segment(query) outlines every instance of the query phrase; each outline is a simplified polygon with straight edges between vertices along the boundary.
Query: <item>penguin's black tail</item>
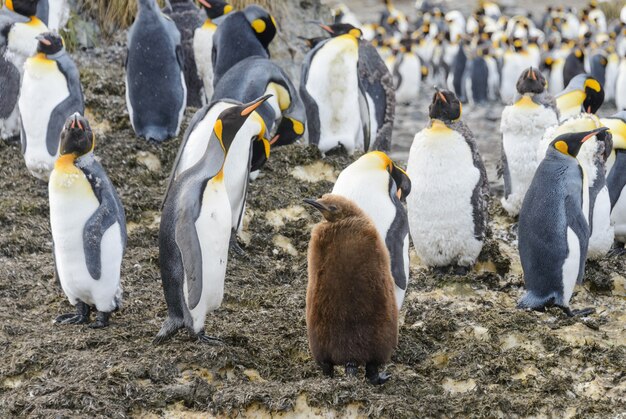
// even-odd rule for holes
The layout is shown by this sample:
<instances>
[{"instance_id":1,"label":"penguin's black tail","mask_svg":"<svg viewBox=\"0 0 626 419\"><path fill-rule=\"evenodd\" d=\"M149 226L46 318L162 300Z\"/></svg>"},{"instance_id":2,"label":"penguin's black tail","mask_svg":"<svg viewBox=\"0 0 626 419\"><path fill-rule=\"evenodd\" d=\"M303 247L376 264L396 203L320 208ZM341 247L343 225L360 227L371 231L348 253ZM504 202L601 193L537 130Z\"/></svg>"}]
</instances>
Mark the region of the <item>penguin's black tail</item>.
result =
<instances>
[{"instance_id":1,"label":"penguin's black tail","mask_svg":"<svg viewBox=\"0 0 626 419\"><path fill-rule=\"evenodd\" d=\"M535 310L542 310L547 307L558 306L563 306L562 298L558 294L552 293L547 296L540 297L531 291L527 291L525 295L518 301L517 308L522 309L528 308Z\"/></svg>"},{"instance_id":2,"label":"penguin's black tail","mask_svg":"<svg viewBox=\"0 0 626 419\"><path fill-rule=\"evenodd\" d=\"M174 319L168 316L164 322L160 330L156 336L153 340L153 344L158 345L164 342L173 336L180 329L184 327L184 323L182 319Z\"/></svg>"}]
</instances>

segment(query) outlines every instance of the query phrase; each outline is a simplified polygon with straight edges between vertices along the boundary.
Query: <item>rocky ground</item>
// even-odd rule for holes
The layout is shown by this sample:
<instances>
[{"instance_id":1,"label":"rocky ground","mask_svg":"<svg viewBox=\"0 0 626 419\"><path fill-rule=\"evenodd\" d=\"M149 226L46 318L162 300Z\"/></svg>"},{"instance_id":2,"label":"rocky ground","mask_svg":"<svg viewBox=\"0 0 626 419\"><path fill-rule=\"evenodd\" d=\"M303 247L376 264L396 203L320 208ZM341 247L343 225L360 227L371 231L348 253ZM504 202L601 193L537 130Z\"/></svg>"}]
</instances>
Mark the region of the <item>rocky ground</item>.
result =
<instances>
[{"instance_id":1,"label":"rocky ground","mask_svg":"<svg viewBox=\"0 0 626 419\"><path fill-rule=\"evenodd\" d=\"M153 346L151 342L167 313L159 277L157 240L162 196L180 138L157 147L135 138L129 124L124 99L122 49L119 45L76 54L86 95L88 114L96 130L97 152L122 198L128 219L129 243L122 270L125 304L107 329L93 330L83 326L55 326L51 319L72 309L54 279L46 185L27 174L18 146L0 143L0 389L0 416L198 417L215 416L290 417L368 416L381 417L618 417L626 404L626 259L610 258L588 264L585 283L571 300L574 308L594 306L597 312L587 318L568 318L557 309L542 313L519 311L514 306L524 290L513 221L504 215L495 192L491 210L493 235L476 269L467 276L435 274L421 267L413 256L407 297L402 311L399 345L387 370L393 377L385 386L373 387L360 378L324 378L308 353L304 315L306 280L306 252L311 226L320 220L317 214L303 207L301 198L316 197L331 190L335 177L353 158L339 155L322 158L315 149L300 144L274 150L260 178L251 185L242 243L247 255L229 259L223 306L207 318L207 331L225 341L223 346L203 346L181 333L165 345ZM497 133L499 106L465 110L464 117L477 136L491 175L495 168ZM424 124L428 97L423 97L417 104L399 107L394 156L403 159L414 132Z\"/></svg>"}]
</instances>

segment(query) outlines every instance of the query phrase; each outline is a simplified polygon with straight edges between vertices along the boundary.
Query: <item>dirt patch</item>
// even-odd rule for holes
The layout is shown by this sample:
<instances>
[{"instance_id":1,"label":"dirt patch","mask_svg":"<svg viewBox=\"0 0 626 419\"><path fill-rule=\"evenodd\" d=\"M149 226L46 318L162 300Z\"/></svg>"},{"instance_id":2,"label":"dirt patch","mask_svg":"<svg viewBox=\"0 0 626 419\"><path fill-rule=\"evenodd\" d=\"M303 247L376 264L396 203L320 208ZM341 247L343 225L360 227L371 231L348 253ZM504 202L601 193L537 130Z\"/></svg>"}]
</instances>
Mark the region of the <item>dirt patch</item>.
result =
<instances>
[{"instance_id":1,"label":"dirt patch","mask_svg":"<svg viewBox=\"0 0 626 419\"><path fill-rule=\"evenodd\" d=\"M558 309L536 314L515 309L523 284L516 252L516 236L510 220L503 216L497 199L492 203L493 237L484 251L484 268L463 276L430 272L413 261L397 351L387 369L393 376L389 383L381 387L370 386L361 378L324 379L308 353L304 315L306 280L306 253L310 228L319 216L301 207L303 198L320 196L332 189L331 177L354 160L341 154L323 158L315 148L297 145L275 150L259 178L251 185L242 246L247 255L229 258L224 305L207 319L207 332L225 340L224 346L203 346L182 333L161 347L150 344L166 313L159 275L157 241L161 199L180 140L156 146L133 137L125 107L121 46L76 55L97 139L97 152L122 197L130 227L128 249L123 265L124 308L113 316L111 327L101 330L51 324L54 317L72 309L54 279L48 213L47 186L29 176L17 146L0 143L1 178L0 183L0 345L3 354L0 366L0 416L58 416L151 417L156 416L185 417L208 412L215 415L328 415L405 417L424 416L489 417L519 415L598 417L614 415L624 403L626 352L623 341L626 307L624 291L625 259L607 258L588 266L589 285L577 292L571 304L576 308L595 306L598 312L587 319L568 319ZM296 167L324 169L318 175L305 182L293 176ZM416 125L412 106L401 110Z\"/></svg>"}]
</instances>

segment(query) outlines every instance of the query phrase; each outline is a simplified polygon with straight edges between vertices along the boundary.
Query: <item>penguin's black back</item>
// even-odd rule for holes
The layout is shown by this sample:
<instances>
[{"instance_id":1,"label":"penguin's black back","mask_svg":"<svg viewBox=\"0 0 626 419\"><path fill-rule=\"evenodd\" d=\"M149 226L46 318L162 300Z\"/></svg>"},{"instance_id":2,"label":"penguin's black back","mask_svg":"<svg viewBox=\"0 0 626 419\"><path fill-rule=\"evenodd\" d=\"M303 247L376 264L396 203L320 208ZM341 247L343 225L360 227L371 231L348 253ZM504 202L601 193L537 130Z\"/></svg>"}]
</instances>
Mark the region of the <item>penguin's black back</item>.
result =
<instances>
[{"instance_id":1,"label":"penguin's black back","mask_svg":"<svg viewBox=\"0 0 626 419\"><path fill-rule=\"evenodd\" d=\"M583 61L579 58L573 53L570 53L566 58L563 69L563 76L564 86L568 86L572 78L579 74L584 74L585 72L584 65Z\"/></svg>"},{"instance_id":2,"label":"penguin's black back","mask_svg":"<svg viewBox=\"0 0 626 419\"><path fill-rule=\"evenodd\" d=\"M482 103L488 101L488 82L489 70L486 62L483 57L477 57L472 60L472 64L470 67L471 74L470 72L472 95L473 101L477 103Z\"/></svg>"}]
</instances>

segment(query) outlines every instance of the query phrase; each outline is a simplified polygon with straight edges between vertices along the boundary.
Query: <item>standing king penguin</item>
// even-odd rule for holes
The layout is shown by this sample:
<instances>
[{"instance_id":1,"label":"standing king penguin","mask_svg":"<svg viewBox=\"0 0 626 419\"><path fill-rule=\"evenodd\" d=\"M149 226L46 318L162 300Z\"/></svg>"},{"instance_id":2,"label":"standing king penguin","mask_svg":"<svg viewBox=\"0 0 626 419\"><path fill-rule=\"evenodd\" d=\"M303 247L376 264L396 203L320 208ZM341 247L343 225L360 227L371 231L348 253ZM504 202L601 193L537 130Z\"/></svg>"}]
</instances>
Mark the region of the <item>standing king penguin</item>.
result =
<instances>
[{"instance_id":1,"label":"standing king penguin","mask_svg":"<svg viewBox=\"0 0 626 419\"><path fill-rule=\"evenodd\" d=\"M304 200L322 213L325 220L313 228L308 250L308 283L306 297L306 319L309 347L313 357L326 375L332 377L335 365L345 366L346 375L356 375L359 365L365 364L365 375L371 384L384 384L391 377L386 373L379 373L379 367L388 361L397 343L398 333L398 310L395 300L389 257L382 239L371 219L352 201L342 196L328 194L317 200Z\"/></svg>"},{"instance_id":2,"label":"standing king penguin","mask_svg":"<svg viewBox=\"0 0 626 419\"><path fill-rule=\"evenodd\" d=\"M221 305L224 291L224 282L231 231L231 208L224 181L224 165L231 145L236 135L248 118L268 97L263 97L251 103L231 107L221 112L215 122L210 139L202 157L197 163L171 180L164 203L159 235L160 262L162 282L168 309L168 315L154 341L158 344L166 340L184 327L200 341L210 343L217 340L204 334L204 324L207 313L216 309Z\"/></svg>"},{"instance_id":3,"label":"standing king penguin","mask_svg":"<svg viewBox=\"0 0 626 419\"><path fill-rule=\"evenodd\" d=\"M114 187L102 167L93 154L95 144L94 135L87 120L77 113L67 119L61 136L60 155L51 174L49 184L50 218L56 268L62 288L72 305L76 306L78 312L58 316L55 323L66 324L88 323L92 307L97 310L96 321L89 326L95 328L107 327L112 312L120 308L122 296L120 281L120 270L127 239L124 209Z\"/></svg>"},{"instance_id":4,"label":"standing king penguin","mask_svg":"<svg viewBox=\"0 0 626 419\"><path fill-rule=\"evenodd\" d=\"M212 60L213 42L213 38L217 29L217 25L213 20L225 15L232 11L232 6L226 2L219 0L199 0L201 5L205 11L207 18L201 27L197 28L194 33L193 44L193 48L198 75L203 85L203 100L205 104L212 100L213 90L213 65Z\"/></svg>"},{"instance_id":5,"label":"standing king penguin","mask_svg":"<svg viewBox=\"0 0 626 419\"><path fill-rule=\"evenodd\" d=\"M502 133L502 164L504 184L504 196L501 201L503 207L511 217L517 217L526 192L533 178L536 169L540 161L535 154L546 128L558 124L558 111L554 98L547 92L545 79L539 70L531 67L521 74L516 85L517 93L512 105L505 107L502 114L500 129Z\"/></svg>"},{"instance_id":6,"label":"standing king penguin","mask_svg":"<svg viewBox=\"0 0 626 419\"><path fill-rule=\"evenodd\" d=\"M409 275L409 230L407 213L404 204L411 188L411 182L406 172L393 162L383 151L372 151L361 157L341 172L332 190L332 194L343 196L353 201L370 217L387 248L390 257L392 274L395 282L395 289L396 303L399 311L402 306L408 283Z\"/></svg>"},{"instance_id":7,"label":"standing king penguin","mask_svg":"<svg viewBox=\"0 0 626 419\"><path fill-rule=\"evenodd\" d=\"M520 256L526 289L526 294L519 300L518 307L540 310L550 306L561 307L568 315L579 314L569 309L569 302L577 283L582 283L588 246L589 228L583 207L584 195L588 193L583 180L583 172L576 158L583 142L595 136L604 137L609 129L605 127L591 131L561 134L552 141L543 160L538 167L534 178L528 190L520 211L518 239ZM590 312L585 309L581 314Z\"/></svg>"},{"instance_id":8,"label":"standing king penguin","mask_svg":"<svg viewBox=\"0 0 626 419\"><path fill-rule=\"evenodd\" d=\"M407 171L412 183L412 191L407 200L410 231L416 252L423 265L434 267L457 265L465 269L473 264L481 251L487 232L489 188L485 169L472 133L461 120L461 104L453 92L442 90L435 93L429 109L430 122L426 128L415 135L410 151Z\"/></svg>"},{"instance_id":9,"label":"standing king penguin","mask_svg":"<svg viewBox=\"0 0 626 419\"><path fill-rule=\"evenodd\" d=\"M26 61L20 96L18 103L22 120L21 143L26 165L33 176L47 181L50 173L58 156L60 135L67 118L75 113L84 114L84 100L78 70L72 59L65 51L62 38L57 33L49 32L38 36L39 42L36 55Z\"/></svg>"},{"instance_id":10,"label":"standing king penguin","mask_svg":"<svg viewBox=\"0 0 626 419\"><path fill-rule=\"evenodd\" d=\"M178 135L186 104L187 91L183 71L184 62L180 34L174 22L160 11L155 0L138 0L138 14L128 33L128 53L126 61L126 101L132 126L138 136L151 141L161 142Z\"/></svg>"},{"instance_id":11,"label":"standing king penguin","mask_svg":"<svg viewBox=\"0 0 626 419\"><path fill-rule=\"evenodd\" d=\"M561 121L579 115L581 112L595 114L602 104L604 100L604 90L598 81L588 74L580 74L572 78L570 82L564 90L556 96L557 108L559 109Z\"/></svg>"}]
</instances>

